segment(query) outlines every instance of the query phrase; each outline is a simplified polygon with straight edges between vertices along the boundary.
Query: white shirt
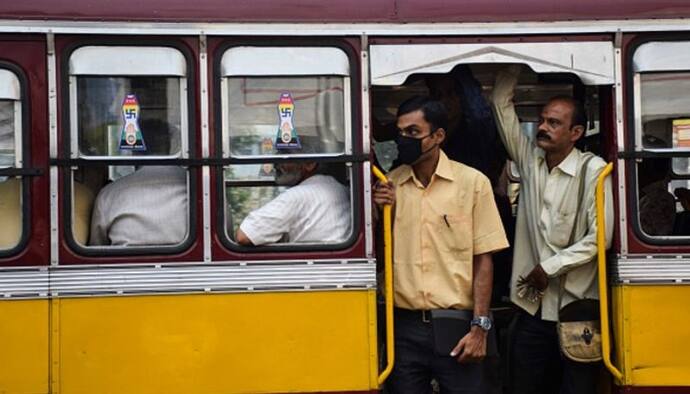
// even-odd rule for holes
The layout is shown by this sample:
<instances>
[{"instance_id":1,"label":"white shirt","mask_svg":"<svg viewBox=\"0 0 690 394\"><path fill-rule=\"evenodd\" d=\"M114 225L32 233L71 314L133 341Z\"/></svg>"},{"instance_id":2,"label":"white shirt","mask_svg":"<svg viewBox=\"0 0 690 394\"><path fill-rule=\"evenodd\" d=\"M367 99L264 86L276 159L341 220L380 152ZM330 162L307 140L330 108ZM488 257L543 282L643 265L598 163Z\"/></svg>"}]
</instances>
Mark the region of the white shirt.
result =
<instances>
[{"instance_id":1,"label":"white shirt","mask_svg":"<svg viewBox=\"0 0 690 394\"><path fill-rule=\"evenodd\" d=\"M185 169L174 166L144 166L133 173L119 179L101 189L96 199L92 215L90 234L90 245L145 246L175 245L182 242L188 233L188 206L187 175Z\"/></svg>"},{"instance_id":2,"label":"white shirt","mask_svg":"<svg viewBox=\"0 0 690 394\"><path fill-rule=\"evenodd\" d=\"M334 243L343 241L350 235L351 220L349 194L348 188L341 184L332 177L318 174L306 179L299 184L288 189L267 204L256 210L250 212L239 227L254 245L260 245L278 242L287 234L287 242L296 243L314 242L319 243Z\"/></svg>"},{"instance_id":3,"label":"white shirt","mask_svg":"<svg viewBox=\"0 0 690 394\"><path fill-rule=\"evenodd\" d=\"M511 283L511 301L533 315L541 305L516 296L516 285L519 277L528 275L539 263L550 279L541 304L542 309L541 318L545 320L556 321L558 316L558 299L561 276L566 275L563 306L577 299L598 299L598 281L597 262L595 189L598 176L606 163L600 158L595 156L589 161L586 172L585 186L579 214L575 212L584 154L576 148L557 166L549 172L544 152L522 133L512 100L517 78L516 71L500 72L494 86L492 100L499 132L509 154L518 166L521 178ZM610 176L605 182L606 239L608 248L611 242L613 225L613 207L611 181ZM567 245L574 225L575 227L575 243Z\"/></svg>"}]
</instances>

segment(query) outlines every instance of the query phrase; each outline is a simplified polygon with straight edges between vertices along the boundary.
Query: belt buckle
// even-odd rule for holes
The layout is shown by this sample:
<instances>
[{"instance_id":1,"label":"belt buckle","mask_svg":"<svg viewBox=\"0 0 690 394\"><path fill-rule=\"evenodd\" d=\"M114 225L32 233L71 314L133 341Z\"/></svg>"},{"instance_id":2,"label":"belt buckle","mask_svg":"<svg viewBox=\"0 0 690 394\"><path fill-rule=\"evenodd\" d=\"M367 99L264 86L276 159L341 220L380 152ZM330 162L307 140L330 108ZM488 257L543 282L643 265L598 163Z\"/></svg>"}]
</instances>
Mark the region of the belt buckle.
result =
<instances>
[{"instance_id":1,"label":"belt buckle","mask_svg":"<svg viewBox=\"0 0 690 394\"><path fill-rule=\"evenodd\" d=\"M425 323L429 323L431 322L430 317L431 319L430 312L431 311L423 310L422 310L422 322Z\"/></svg>"}]
</instances>

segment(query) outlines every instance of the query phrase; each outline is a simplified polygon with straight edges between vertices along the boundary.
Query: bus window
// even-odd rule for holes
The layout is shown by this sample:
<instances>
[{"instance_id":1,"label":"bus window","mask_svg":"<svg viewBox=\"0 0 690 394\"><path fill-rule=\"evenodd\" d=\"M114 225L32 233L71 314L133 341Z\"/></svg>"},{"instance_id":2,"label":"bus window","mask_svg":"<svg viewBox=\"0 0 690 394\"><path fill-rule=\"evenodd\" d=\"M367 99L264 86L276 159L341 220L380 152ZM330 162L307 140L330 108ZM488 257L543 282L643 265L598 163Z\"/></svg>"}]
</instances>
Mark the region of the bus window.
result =
<instances>
[{"instance_id":1,"label":"bus window","mask_svg":"<svg viewBox=\"0 0 690 394\"><path fill-rule=\"evenodd\" d=\"M336 158L352 153L350 66L347 54L338 48L276 47L232 47L223 54L221 62L222 149L224 158L235 158L240 162L225 167L222 176L225 203L224 223L227 246L246 245L262 246L304 245L334 247L348 240L352 233L352 172L345 160ZM270 160L291 158L300 160L276 162Z\"/></svg>"},{"instance_id":2,"label":"bus window","mask_svg":"<svg viewBox=\"0 0 690 394\"><path fill-rule=\"evenodd\" d=\"M7 70L0 69L0 169L22 168L22 129L20 85L19 80L15 74ZM21 239L23 227L22 191L23 187L21 178L13 176L0 176L0 221L3 225L0 234L0 253L9 251L18 245Z\"/></svg>"},{"instance_id":3,"label":"bus window","mask_svg":"<svg viewBox=\"0 0 690 394\"><path fill-rule=\"evenodd\" d=\"M89 46L76 49L70 56L70 156L86 163L70 171L71 213L69 220L72 236L78 247L98 250L107 253L119 253L179 251L190 237L190 175L187 169L174 164L175 159L188 158L189 140L187 89L187 65L184 55L176 49L164 47L110 47ZM156 159L155 165L148 163ZM96 158L98 162L88 163Z\"/></svg>"},{"instance_id":4,"label":"bus window","mask_svg":"<svg viewBox=\"0 0 690 394\"><path fill-rule=\"evenodd\" d=\"M690 65L680 54L690 49L690 42L649 42L639 46L633 56L635 117L636 135L635 133L636 150L646 151L646 157L636 163L638 226L651 241L675 237L690 236L690 206L687 192L690 187L690 163L688 156L690 149L690 97L686 93L690 87Z\"/></svg>"}]
</instances>

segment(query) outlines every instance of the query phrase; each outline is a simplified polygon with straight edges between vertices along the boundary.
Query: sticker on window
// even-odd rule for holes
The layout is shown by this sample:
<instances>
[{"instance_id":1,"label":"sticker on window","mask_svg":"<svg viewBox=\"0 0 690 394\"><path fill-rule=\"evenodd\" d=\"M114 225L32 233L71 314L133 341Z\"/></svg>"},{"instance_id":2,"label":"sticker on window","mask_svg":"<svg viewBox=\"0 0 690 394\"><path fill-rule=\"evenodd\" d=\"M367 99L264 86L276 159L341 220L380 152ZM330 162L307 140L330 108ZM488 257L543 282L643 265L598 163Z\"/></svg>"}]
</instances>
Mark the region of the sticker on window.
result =
<instances>
[{"instance_id":1,"label":"sticker on window","mask_svg":"<svg viewBox=\"0 0 690 394\"><path fill-rule=\"evenodd\" d=\"M672 121L673 129L673 148L690 148L690 119L676 119Z\"/></svg>"},{"instance_id":2,"label":"sticker on window","mask_svg":"<svg viewBox=\"0 0 690 394\"><path fill-rule=\"evenodd\" d=\"M142 151L146 151L146 147L141 130L139 126L140 107L136 95L132 94L128 94L123 101L122 108L124 123L122 128L119 149L121 150Z\"/></svg>"},{"instance_id":3,"label":"sticker on window","mask_svg":"<svg viewBox=\"0 0 690 394\"><path fill-rule=\"evenodd\" d=\"M275 146L276 149L288 149L290 150L301 149L301 144L295 128L293 121L295 106L292 96L289 92L285 92L280 95L278 106L279 120L279 128L277 134Z\"/></svg>"}]
</instances>

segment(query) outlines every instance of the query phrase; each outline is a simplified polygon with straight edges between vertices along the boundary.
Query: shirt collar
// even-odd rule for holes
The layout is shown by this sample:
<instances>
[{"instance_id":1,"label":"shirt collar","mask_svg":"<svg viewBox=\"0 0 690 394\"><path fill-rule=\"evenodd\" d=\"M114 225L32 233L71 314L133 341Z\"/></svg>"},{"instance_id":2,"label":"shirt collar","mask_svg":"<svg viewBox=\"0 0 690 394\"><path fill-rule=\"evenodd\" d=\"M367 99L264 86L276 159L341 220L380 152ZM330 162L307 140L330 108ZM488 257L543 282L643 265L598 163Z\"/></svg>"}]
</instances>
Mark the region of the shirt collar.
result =
<instances>
[{"instance_id":1,"label":"shirt collar","mask_svg":"<svg viewBox=\"0 0 690 394\"><path fill-rule=\"evenodd\" d=\"M577 173L577 170L580 157L580 153L577 148L573 148L569 154L557 167L564 173L574 177Z\"/></svg>"},{"instance_id":2,"label":"shirt collar","mask_svg":"<svg viewBox=\"0 0 690 394\"><path fill-rule=\"evenodd\" d=\"M434 175L451 181L454 180L453 173L451 166L451 161L443 151L444 150L440 150L439 159ZM402 184L412 179L418 182L411 165L403 165L401 171L402 171L402 175L399 180L398 184Z\"/></svg>"},{"instance_id":3,"label":"shirt collar","mask_svg":"<svg viewBox=\"0 0 690 394\"><path fill-rule=\"evenodd\" d=\"M559 163L556 167L563 173L574 177L577 173L577 169L581 153L577 148L573 148L567 157ZM536 148L536 153L537 159L540 164L546 161L545 155L545 151L540 148Z\"/></svg>"},{"instance_id":4,"label":"shirt collar","mask_svg":"<svg viewBox=\"0 0 690 394\"><path fill-rule=\"evenodd\" d=\"M298 184L301 185L316 183L320 182L324 175L320 174L314 174L303 180Z\"/></svg>"}]
</instances>

